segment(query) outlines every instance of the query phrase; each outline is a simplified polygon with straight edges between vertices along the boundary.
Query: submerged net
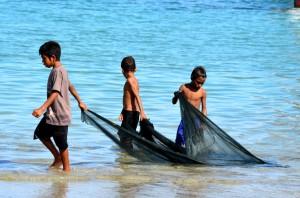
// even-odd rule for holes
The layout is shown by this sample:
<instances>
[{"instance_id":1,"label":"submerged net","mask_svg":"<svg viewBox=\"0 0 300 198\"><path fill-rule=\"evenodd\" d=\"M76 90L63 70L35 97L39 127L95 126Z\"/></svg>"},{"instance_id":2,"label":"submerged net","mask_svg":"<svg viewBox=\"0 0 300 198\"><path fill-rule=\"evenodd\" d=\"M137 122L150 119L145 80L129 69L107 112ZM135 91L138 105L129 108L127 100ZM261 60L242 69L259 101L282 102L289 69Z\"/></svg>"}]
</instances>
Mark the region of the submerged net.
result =
<instances>
[{"instance_id":1,"label":"submerged net","mask_svg":"<svg viewBox=\"0 0 300 198\"><path fill-rule=\"evenodd\" d=\"M131 131L121 127L102 116L90 110L82 111L82 121L95 127L102 132L114 142L128 153L133 156L141 160L147 161L160 162L188 163L202 163L192 159L181 153L182 149L173 143L173 142L154 130L153 126L147 119L140 123L141 133ZM130 145L122 143L118 134L126 135L131 141Z\"/></svg>"},{"instance_id":2,"label":"submerged net","mask_svg":"<svg viewBox=\"0 0 300 198\"><path fill-rule=\"evenodd\" d=\"M140 132L128 130L114 123L102 116L90 110L82 112L82 120L88 124L92 125L101 131L114 142L131 155L141 160L160 162L169 162L195 164L226 165L257 163L265 163L264 161L256 157L248 151L215 124L198 110L188 103L182 95L179 95L181 114L182 120L184 124L184 134L186 142L185 149L177 145L173 142L154 129L152 123L148 120L144 120L140 122ZM126 135L130 140L130 145L122 143L118 134Z\"/></svg>"}]
</instances>

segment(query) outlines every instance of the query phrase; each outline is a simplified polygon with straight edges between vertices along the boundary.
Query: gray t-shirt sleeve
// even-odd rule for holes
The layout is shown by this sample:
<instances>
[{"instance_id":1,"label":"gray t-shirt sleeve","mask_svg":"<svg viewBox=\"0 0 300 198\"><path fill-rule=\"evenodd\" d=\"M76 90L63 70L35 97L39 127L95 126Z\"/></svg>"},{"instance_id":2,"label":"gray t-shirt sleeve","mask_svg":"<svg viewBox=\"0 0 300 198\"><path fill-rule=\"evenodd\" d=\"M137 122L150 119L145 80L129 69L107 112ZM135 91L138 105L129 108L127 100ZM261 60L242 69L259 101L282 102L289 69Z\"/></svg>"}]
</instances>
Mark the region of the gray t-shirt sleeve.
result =
<instances>
[{"instance_id":1,"label":"gray t-shirt sleeve","mask_svg":"<svg viewBox=\"0 0 300 198\"><path fill-rule=\"evenodd\" d=\"M55 71L53 74L53 85L51 89L51 91L58 91L61 95L61 91L63 80L63 76L61 71Z\"/></svg>"}]
</instances>

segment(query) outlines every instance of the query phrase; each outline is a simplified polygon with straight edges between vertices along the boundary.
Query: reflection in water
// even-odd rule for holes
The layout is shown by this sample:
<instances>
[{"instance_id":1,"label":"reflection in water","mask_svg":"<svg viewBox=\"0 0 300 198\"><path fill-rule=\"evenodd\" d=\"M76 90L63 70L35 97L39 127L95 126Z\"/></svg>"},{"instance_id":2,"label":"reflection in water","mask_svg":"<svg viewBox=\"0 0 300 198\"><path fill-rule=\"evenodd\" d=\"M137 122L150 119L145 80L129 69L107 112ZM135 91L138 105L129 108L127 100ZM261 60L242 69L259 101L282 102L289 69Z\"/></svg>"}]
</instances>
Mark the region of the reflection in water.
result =
<instances>
[{"instance_id":1,"label":"reflection in water","mask_svg":"<svg viewBox=\"0 0 300 198\"><path fill-rule=\"evenodd\" d=\"M152 196L156 195L158 196L165 195L163 196L180 197L184 196L193 197L197 197L200 193L201 189L206 188L207 184L206 182L203 183L199 182L199 178L201 178L201 174L205 168L198 166L188 166L176 165L168 163L162 164L160 163L158 164L146 162L141 162L122 152L119 153L118 163L119 167L122 171L122 174L117 177L116 179L119 185L119 192L121 197ZM155 192L152 190L155 189Z\"/></svg>"},{"instance_id":2,"label":"reflection in water","mask_svg":"<svg viewBox=\"0 0 300 198\"><path fill-rule=\"evenodd\" d=\"M62 198L66 197L66 196L68 189L68 181L64 180L65 181L56 181L52 182L50 186L49 187L45 189L41 189L40 193L38 197L45 198L54 198L52 197L58 198Z\"/></svg>"},{"instance_id":3,"label":"reflection in water","mask_svg":"<svg viewBox=\"0 0 300 198\"><path fill-rule=\"evenodd\" d=\"M118 190L120 197L135 197L144 186L148 184L148 185L155 182L154 177L150 175L149 175L143 171L138 170L139 165L137 164L141 163L124 152L120 152L118 153L119 155L117 160L118 162L118 167L122 170L122 174L117 177L116 178L117 181L119 185Z\"/></svg>"}]
</instances>

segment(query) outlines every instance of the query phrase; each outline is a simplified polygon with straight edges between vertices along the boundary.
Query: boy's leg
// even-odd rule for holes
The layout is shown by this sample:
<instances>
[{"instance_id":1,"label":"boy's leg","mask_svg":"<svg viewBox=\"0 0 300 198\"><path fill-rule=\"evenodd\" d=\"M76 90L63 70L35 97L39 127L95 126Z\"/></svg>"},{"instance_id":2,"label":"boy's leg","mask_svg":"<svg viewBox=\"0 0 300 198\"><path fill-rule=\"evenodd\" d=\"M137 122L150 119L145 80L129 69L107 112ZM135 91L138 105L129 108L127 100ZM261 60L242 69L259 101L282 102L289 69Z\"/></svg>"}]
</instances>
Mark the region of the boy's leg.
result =
<instances>
[{"instance_id":1,"label":"boy's leg","mask_svg":"<svg viewBox=\"0 0 300 198\"><path fill-rule=\"evenodd\" d=\"M54 166L59 167L61 164L61 159L60 154L56 147L54 145L50 138L52 135L53 128L52 126L47 124L46 122L46 118L44 116L43 118L38 125L35 130L34 135L34 139L39 138L39 139L52 154L54 157L54 162L49 166L52 167Z\"/></svg>"},{"instance_id":2,"label":"boy's leg","mask_svg":"<svg viewBox=\"0 0 300 198\"><path fill-rule=\"evenodd\" d=\"M133 130L130 125L130 122L132 113L131 111L123 110L122 109L123 119L123 120L121 124L121 130L118 131L118 136L119 134L120 141L122 145L125 149L130 149L130 151L133 147L132 146L131 139L126 133L122 131L122 127L124 129L130 130L128 131L133 131Z\"/></svg>"},{"instance_id":3,"label":"boy's leg","mask_svg":"<svg viewBox=\"0 0 300 198\"><path fill-rule=\"evenodd\" d=\"M41 141L52 154L54 157L54 162L49 166L54 167L59 167L61 164L61 156L59 152L54 145L50 138L46 138L48 139L41 139Z\"/></svg>"},{"instance_id":4,"label":"boy's leg","mask_svg":"<svg viewBox=\"0 0 300 198\"><path fill-rule=\"evenodd\" d=\"M126 129L132 132L132 133L136 133L136 129L138 124L139 118L139 112L135 111L131 111L123 110L122 112L123 116L123 120L121 126L121 127ZM121 131L118 132L120 139L120 140L123 146L128 149L132 150L133 148L132 141L131 137L129 137Z\"/></svg>"},{"instance_id":5,"label":"boy's leg","mask_svg":"<svg viewBox=\"0 0 300 198\"><path fill-rule=\"evenodd\" d=\"M70 172L70 165L69 158L68 145L67 138L68 130L68 126L55 126L55 132L53 136L53 138L57 147L59 148L59 156L60 156L63 167L63 170L67 172Z\"/></svg>"},{"instance_id":6,"label":"boy's leg","mask_svg":"<svg viewBox=\"0 0 300 198\"><path fill-rule=\"evenodd\" d=\"M68 149L64 149L66 150L60 151L60 154L63 166L63 170L66 172L70 172L71 170L70 168L69 155Z\"/></svg>"}]
</instances>

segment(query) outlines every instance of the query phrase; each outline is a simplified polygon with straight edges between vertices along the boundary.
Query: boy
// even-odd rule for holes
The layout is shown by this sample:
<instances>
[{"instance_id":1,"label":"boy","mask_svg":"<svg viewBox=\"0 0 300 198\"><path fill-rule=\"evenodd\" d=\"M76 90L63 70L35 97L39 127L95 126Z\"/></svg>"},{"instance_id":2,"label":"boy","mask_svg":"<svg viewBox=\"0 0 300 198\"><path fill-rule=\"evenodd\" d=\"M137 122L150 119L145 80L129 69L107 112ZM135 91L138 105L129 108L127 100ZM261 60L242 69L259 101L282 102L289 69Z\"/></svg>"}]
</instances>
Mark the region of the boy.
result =
<instances>
[{"instance_id":1,"label":"boy","mask_svg":"<svg viewBox=\"0 0 300 198\"><path fill-rule=\"evenodd\" d=\"M180 92L184 96L186 100L196 108L199 109L201 104L201 110L204 115L207 115L206 100L206 92L204 88L202 87L205 82L207 75L206 77L206 72L204 67L202 66L198 66L193 69L193 70L191 74L191 82L189 83L184 84L180 86L179 91L175 92L172 101L173 104L176 104L178 99L178 95ZM181 124L179 124L175 141L177 145L184 147L185 147L184 128L184 124L182 119L180 123Z\"/></svg>"},{"instance_id":2,"label":"boy","mask_svg":"<svg viewBox=\"0 0 300 198\"><path fill-rule=\"evenodd\" d=\"M146 116L143 107L142 103L141 98L139 95L139 86L138 81L134 74L136 70L135 60L132 56L128 56L124 58L123 59L121 63L122 72L124 76L126 79L123 90L123 108L118 120L122 121L121 127L123 127L131 131L136 132L137 124L138 126L139 117L140 115L140 120L142 120L146 119ZM131 148L132 148L131 141L131 139L127 137L120 130L119 133L121 143L126 147Z\"/></svg>"},{"instance_id":3,"label":"boy","mask_svg":"<svg viewBox=\"0 0 300 198\"><path fill-rule=\"evenodd\" d=\"M62 163L64 172L70 172L69 156L67 139L68 127L71 121L71 112L68 91L70 91L77 101L80 108L86 111L87 106L82 102L74 86L69 81L67 72L62 65L60 61L61 51L60 45L54 41L49 41L40 46L39 53L45 66L52 69L49 75L47 86L47 99L43 105L33 111L32 115L38 118L46 111L43 118L38 125L34 134L34 139L40 138L40 140L54 156L54 161L50 167L59 167ZM51 139L53 137L55 144L59 149L58 151Z\"/></svg>"}]
</instances>

